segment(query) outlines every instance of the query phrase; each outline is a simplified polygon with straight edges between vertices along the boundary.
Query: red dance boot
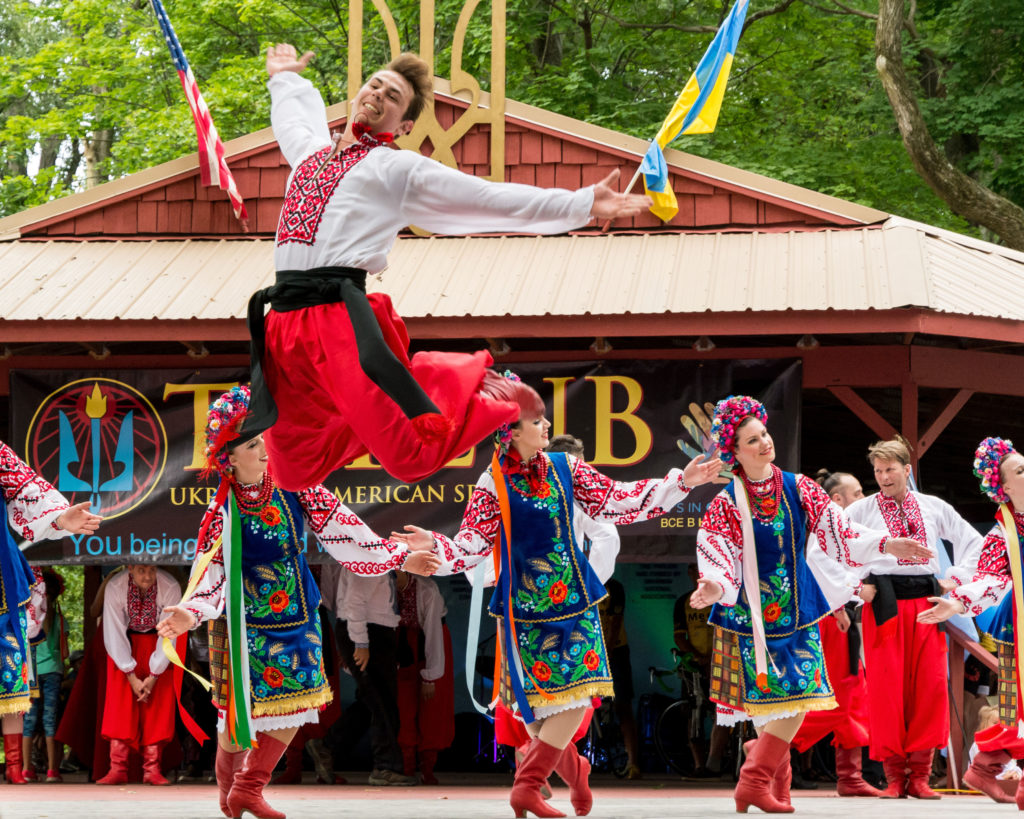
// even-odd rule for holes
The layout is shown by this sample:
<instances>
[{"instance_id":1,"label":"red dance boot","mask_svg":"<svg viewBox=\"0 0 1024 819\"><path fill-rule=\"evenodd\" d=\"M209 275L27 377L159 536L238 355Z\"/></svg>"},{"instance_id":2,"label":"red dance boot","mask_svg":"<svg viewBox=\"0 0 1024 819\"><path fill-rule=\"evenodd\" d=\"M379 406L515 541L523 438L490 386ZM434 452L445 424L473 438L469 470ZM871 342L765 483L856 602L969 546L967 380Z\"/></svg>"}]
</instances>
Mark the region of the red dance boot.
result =
<instances>
[{"instance_id":1,"label":"red dance boot","mask_svg":"<svg viewBox=\"0 0 1024 819\"><path fill-rule=\"evenodd\" d=\"M6 766L5 778L8 784L27 784L23 773L22 764L22 735L17 733L3 735Z\"/></svg>"},{"instance_id":2,"label":"red dance boot","mask_svg":"<svg viewBox=\"0 0 1024 819\"><path fill-rule=\"evenodd\" d=\"M215 765L215 772L219 790L219 802L222 813L229 819L233 816L228 807L227 800L228 795L233 785L236 774L240 771L243 766L247 752L245 749L234 752L224 750L218 742Z\"/></svg>"},{"instance_id":3,"label":"red dance boot","mask_svg":"<svg viewBox=\"0 0 1024 819\"><path fill-rule=\"evenodd\" d=\"M781 757L778 768L774 772L770 789L771 795L779 802L784 805L791 805L790 787L792 780L791 754L787 753ZM744 757L749 758L758 739L751 739L743 744Z\"/></svg>"},{"instance_id":4,"label":"red dance boot","mask_svg":"<svg viewBox=\"0 0 1024 819\"><path fill-rule=\"evenodd\" d=\"M795 809L791 806L778 801L771 793L777 771L783 763L782 757L789 755L789 743L782 739L766 732L753 742L741 771L734 795L737 813L746 813L749 806L753 805L766 813L792 813Z\"/></svg>"},{"instance_id":5,"label":"red dance boot","mask_svg":"<svg viewBox=\"0 0 1024 819\"><path fill-rule=\"evenodd\" d=\"M788 750L781 758L774 774L770 791L773 797L780 803L788 807L791 806L790 788L792 780L791 754Z\"/></svg>"},{"instance_id":6,"label":"red dance boot","mask_svg":"<svg viewBox=\"0 0 1024 819\"><path fill-rule=\"evenodd\" d=\"M268 734L261 733L256 736L257 745L248 752L243 767L235 776L234 783L228 795L227 802L231 817L240 817L244 811L248 811L259 819L286 819L285 814L272 808L263 798L262 791L269 781L275 766L286 750L286 745Z\"/></svg>"},{"instance_id":7,"label":"red dance boot","mask_svg":"<svg viewBox=\"0 0 1024 819\"><path fill-rule=\"evenodd\" d=\"M285 769L271 780L273 785L284 785L301 784L302 780L302 766L303 746L297 742L293 741L287 748L285 752Z\"/></svg>"},{"instance_id":8,"label":"red dance boot","mask_svg":"<svg viewBox=\"0 0 1024 819\"><path fill-rule=\"evenodd\" d=\"M151 745L143 746L142 750L143 764L143 783L156 786L170 785L170 783L163 775L160 768L161 754L161 747L155 744Z\"/></svg>"},{"instance_id":9,"label":"red dance boot","mask_svg":"<svg viewBox=\"0 0 1024 819\"><path fill-rule=\"evenodd\" d=\"M510 803L517 819L525 819L528 811L543 819L557 819L566 816L550 806L541 796L540 789L552 772L561 757L563 750L544 742L538 738L534 738L522 761L517 768L514 782L510 795Z\"/></svg>"},{"instance_id":10,"label":"red dance boot","mask_svg":"<svg viewBox=\"0 0 1024 819\"><path fill-rule=\"evenodd\" d=\"M593 804L593 797L588 780L591 769L591 763L587 758L579 754L575 744L570 742L563 751L554 770L570 788L570 800L577 816L585 816L589 814Z\"/></svg>"},{"instance_id":11,"label":"red dance boot","mask_svg":"<svg viewBox=\"0 0 1024 819\"><path fill-rule=\"evenodd\" d=\"M906 758L899 756L888 757L882 762L888 786L880 793L880 798L886 799L907 798L907 762Z\"/></svg>"},{"instance_id":12,"label":"red dance boot","mask_svg":"<svg viewBox=\"0 0 1024 819\"><path fill-rule=\"evenodd\" d=\"M434 773L434 768L436 764L437 754L437 750L421 750L419 753L419 768L423 785L435 786L440 784Z\"/></svg>"},{"instance_id":13,"label":"red dance boot","mask_svg":"<svg viewBox=\"0 0 1024 819\"><path fill-rule=\"evenodd\" d=\"M1019 811L1024 811L1024 778L1022 778L1018 784L1015 796L1015 800Z\"/></svg>"},{"instance_id":14,"label":"red dance boot","mask_svg":"<svg viewBox=\"0 0 1024 819\"><path fill-rule=\"evenodd\" d=\"M521 764L529 749L532 740L530 740L515 748L515 757L517 768ZM541 795L546 800L552 798L553 794L549 782L545 780L540 789Z\"/></svg>"},{"instance_id":15,"label":"red dance boot","mask_svg":"<svg viewBox=\"0 0 1024 819\"><path fill-rule=\"evenodd\" d=\"M964 776L964 782L972 788L985 794L998 803L1013 803L1015 799L1004 792L996 777L1002 770L1006 762L1010 760L1010 754L1005 751L999 751L991 752L979 751L975 756Z\"/></svg>"},{"instance_id":16,"label":"red dance boot","mask_svg":"<svg viewBox=\"0 0 1024 819\"><path fill-rule=\"evenodd\" d=\"M112 739L110 743L110 768L107 774L95 783L99 785L115 785L126 784L128 781L127 768L130 750L128 744L120 740Z\"/></svg>"},{"instance_id":17,"label":"red dance boot","mask_svg":"<svg viewBox=\"0 0 1024 819\"><path fill-rule=\"evenodd\" d=\"M836 745L835 752L837 779L837 794L842 797L879 797L883 793L864 780L862 774L862 748L843 748Z\"/></svg>"},{"instance_id":18,"label":"red dance boot","mask_svg":"<svg viewBox=\"0 0 1024 819\"><path fill-rule=\"evenodd\" d=\"M908 757L908 766L910 771L907 784L907 795L919 799L941 799L940 795L931 789L929 785L929 778L931 773L934 748L910 753Z\"/></svg>"}]
</instances>

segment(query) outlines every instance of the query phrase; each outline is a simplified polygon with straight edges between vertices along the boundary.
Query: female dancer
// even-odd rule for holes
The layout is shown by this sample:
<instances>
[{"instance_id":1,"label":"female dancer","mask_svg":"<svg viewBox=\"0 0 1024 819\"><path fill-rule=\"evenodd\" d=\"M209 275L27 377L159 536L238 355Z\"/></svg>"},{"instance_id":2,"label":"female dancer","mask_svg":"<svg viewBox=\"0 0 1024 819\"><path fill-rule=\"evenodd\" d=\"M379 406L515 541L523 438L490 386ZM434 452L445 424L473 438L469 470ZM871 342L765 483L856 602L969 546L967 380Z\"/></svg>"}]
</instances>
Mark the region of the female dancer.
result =
<instances>
[{"instance_id":1,"label":"female dancer","mask_svg":"<svg viewBox=\"0 0 1024 819\"><path fill-rule=\"evenodd\" d=\"M976 733L975 738L979 750L964 778L970 786L985 793L998 803L1015 801L1004 793L996 778L1008 760L1024 758L1024 707L1021 683L1021 662L1024 657L1023 625L1024 605L1021 545L1024 541L1024 490L1024 455L1017 451L1010 440L990 437L981 442L975 453L974 471L981 483L981 491L999 505L995 524L986 537L973 580L950 592L948 600L936 601L932 622L938 622L964 610L975 616L991 606L998 607L989 629L998 646L999 666L999 723ZM1019 810L1024 810L1024 786L1018 785L1015 800Z\"/></svg>"},{"instance_id":2,"label":"female dancer","mask_svg":"<svg viewBox=\"0 0 1024 819\"><path fill-rule=\"evenodd\" d=\"M245 431L250 389L242 386L222 395L211 405L206 430L206 463L222 477L218 491L201 524L192 576L181 604L164 608L168 615L157 627L161 636L171 638L210 620L210 654L215 703L219 713L216 769L222 812L233 818L247 810L261 819L284 819L262 798L262 790L299 726L317 721L317 713L332 697L323 668L321 628L317 610L321 596L304 557L304 522L324 548L350 571L372 575L398 568L429 575L439 562L435 557L380 538L321 485L293 494L274 485L261 435Z\"/></svg>"},{"instance_id":3,"label":"female dancer","mask_svg":"<svg viewBox=\"0 0 1024 819\"><path fill-rule=\"evenodd\" d=\"M752 718L760 736L752 742L734 794L738 813L752 804L766 812L793 812L789 797L789 746L807 711L836 708L836 702L824 663L817 621L855 597L860 584L858 576L892 559L881 551L917 561L931 553L915 541L890 539L868 533L854 534L843 512L813 479L774 467L775 449L766 427L767 413L761 403L747 396L731 396L717 404L711 433L725 462L733 465L737 476L710 504L698 532L697 553L701 576L690 603L697 609L715 604L708 621L716 626L711 698L719 703L718 720L721 725ZM722 657L734 660L730 669L723 669Z\"/></svg>"},{"instance_id":4,"label":"female dancer","mask_svg":"<svg viewBox=\"0 0 1024 819\"><path fill-rule=\"evenodd\" d=\"M509 801L518 818L530 811L540 817L563 817L543 799L540 790L553 770L570 786L570 798L578 816L590 813L592 797L587 780L591 764L569 744L594 696L610 696L614 692L596 605L607 593L576 542L573 526L574 507L579 506L589 517L618 525L661 516L686 497L692 488L713 478L722 466L717 459L669 471L667 477L619 484L567 453L544 453L549 426L539 394L507 372L502 397L520 406L519 420L497 432L498 446L491 468L480 476L455 539L409 526L405 535L392 534L415 548L427 548L436 543L445 563L440 573L464 572L492 554L492 547L500 541L496 587L489 610L499 621L500 699L524 720L533 740L517 771Z\"/></svg>"},{"instance_id":5,"label":"female dancer","mask_svg":"<svg viewBox=\"0 0 1024 819\"><path fill-rule=\"evenodd\" d=\"M0 545L0 681L0 714L2 718L7 781L12 784L25 784L22 767L22 735L24 714L30 709L29 640L39 635L46 610L45 588L33 572L13 539L8 526L2 526L5 542ZM7 444L0 442L0 481L11 527L28 541L95 532L102 518L88 511L89 501L72 506L57 490L17 457Z\"/></svg>"}]
</instances>

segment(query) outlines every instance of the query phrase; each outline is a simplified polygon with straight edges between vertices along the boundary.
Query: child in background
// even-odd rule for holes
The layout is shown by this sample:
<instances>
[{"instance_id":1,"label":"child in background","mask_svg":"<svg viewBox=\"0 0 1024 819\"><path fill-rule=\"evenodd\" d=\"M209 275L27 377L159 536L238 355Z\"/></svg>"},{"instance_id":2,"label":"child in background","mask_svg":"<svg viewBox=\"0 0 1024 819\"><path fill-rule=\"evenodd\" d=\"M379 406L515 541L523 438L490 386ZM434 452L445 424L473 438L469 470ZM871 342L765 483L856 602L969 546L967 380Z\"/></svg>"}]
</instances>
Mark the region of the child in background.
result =
<instances>
[{"instance_id":1,"label":"child in background","mask_svg":"<svg viewBox=\"0 0 1024 819\"><path fill-rule=\"evenodd\" d=\"M26 780L34 781L38 778L32 762L31 747L41 718L46 745L47 763L46 783L62 782L59 768L62 752L55 738L59 717L62 681L68 652L67 639L67 624L60 607L59 598L64 589L63 578L55 570L47 568L42 571L47 597L47 608L42 627L42 640L32 647L32 658L39 694L31 700L31 706L24 720L22 744L22 756L25 768L23 774Z\"/></svg>"}]
</instances>

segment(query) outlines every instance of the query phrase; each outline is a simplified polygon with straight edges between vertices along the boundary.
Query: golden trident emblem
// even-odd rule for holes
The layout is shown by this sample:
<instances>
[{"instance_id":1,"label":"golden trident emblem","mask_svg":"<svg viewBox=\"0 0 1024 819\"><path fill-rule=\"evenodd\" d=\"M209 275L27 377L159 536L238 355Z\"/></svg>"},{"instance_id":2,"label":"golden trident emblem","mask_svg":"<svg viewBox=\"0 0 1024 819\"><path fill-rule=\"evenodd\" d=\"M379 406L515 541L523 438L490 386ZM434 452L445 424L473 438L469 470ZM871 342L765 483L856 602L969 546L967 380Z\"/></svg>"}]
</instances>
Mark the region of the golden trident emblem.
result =
<instances>
[{"instance_id":1,"label":"golden trident emblem","mask_svg":"<svg viewBox=\"0 0 1024 819\"><path fill-rule=\"evenodd\" d=\"M477 124L490 126L490 175L485 178L495 181L504 181L505 163L505 70L506 0L491 0L491 64L489 100L485 103L479 82L461 67L468 25L481 0L466 0L457 21L451 53L450 86L452 94L466 100L468 107L449 128L443 128L436 118L433 104L421 114L412 132L395 141L401 147L418 151L427 140L433 147L432 157L450 167L457 167L452 147ZM354 97L362 83L364 0L350 0L349 12L348 99ZM420 0L420 57L433 68L435 61L435 0ZM371 0L385 28L392 58L402 51L398 29L390 9L384 0Z\"/></svg>"}]
</instances>

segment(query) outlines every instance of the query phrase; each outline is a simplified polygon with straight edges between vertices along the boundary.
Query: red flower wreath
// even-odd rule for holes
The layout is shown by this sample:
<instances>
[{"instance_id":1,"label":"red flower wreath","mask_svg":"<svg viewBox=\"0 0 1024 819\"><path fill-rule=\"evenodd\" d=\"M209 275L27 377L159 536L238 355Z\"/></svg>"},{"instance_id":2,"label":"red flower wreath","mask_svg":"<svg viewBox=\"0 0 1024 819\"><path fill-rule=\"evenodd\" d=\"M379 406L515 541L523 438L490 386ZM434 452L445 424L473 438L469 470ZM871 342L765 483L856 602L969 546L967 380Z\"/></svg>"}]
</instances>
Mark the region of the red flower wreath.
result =
<instances>
[{"instance_id":1,"label":"red flower wreath","mask_svg":"<svg viewBox=\"0 0 1024 819\"><path fill-rule=\"evenodd\" d=\"M553 603L558 604L562 603L566 599L568 592L566 584L561 581L559 581L551 586L548 593L550 598Z\"/></svg>"},{"instance_id":2,"label":"red flower wreath","mask_svg":"<svg viewBox=\"0 0 1024 819\"><path fill-rule=\"evenodd\" d=\"M273 666L267 666L264 671L262 676L264 681L272 688L280 688L284 681L284 675L279 669Z\"/></svg>"},{"instance_id":3,"label":"red flower wreath","mask_svg":"<svg viewBox=\"0 0 1024 819\"><path fill-rule=\"evenodd\" d=\"M776 602L773 602L765 608L763 613L765 621L769 623L773 623L778 620L782 613L780 605Z\"/></svg>"},{"instance_id":4,"label":"red flower wreath","mask_svg":"<svg viewBox=\"0 0 1024 819\"><path fill-rule=\"evenodd\" d=\"M583 656L583 662L586 668L591 671L595 670L600 664L600 657L595 651L591 649Z\"/></svg>"},{"instance_id":5,"label":"red flower wreath","mask_svg":"<svg viewBox=\"0 0 1024 819\"><path fill-rule=\"evenodd\" d=\"M533 676L540 682L545 682L550 679L552 673L550 667L545 663L539 660L534 663L532 671Z\"/></svg>"},{"instance_id":6,"label":"red flower wreath","mask_svg":"<svg viewBox=\"0 0 1024 819\"><path fill-rule=\"evenodd\" d=\"M269 600L269 605L272 611L276 613L279 613L289 605L290 601L289 595L282 588L272 593Z\"/></svg>"},{"instance_id":7,"label":"red flower wreath","mask_svg":"<svg viewBox=\"0 0 1024 819\"><path fill-rule=\"evenodd\" d=\"M268 505L263 508L260 513L261 520L268 526L275 527L281 522L281 515L280 510L273 506Z\"/></svg>"}]
</instances>

